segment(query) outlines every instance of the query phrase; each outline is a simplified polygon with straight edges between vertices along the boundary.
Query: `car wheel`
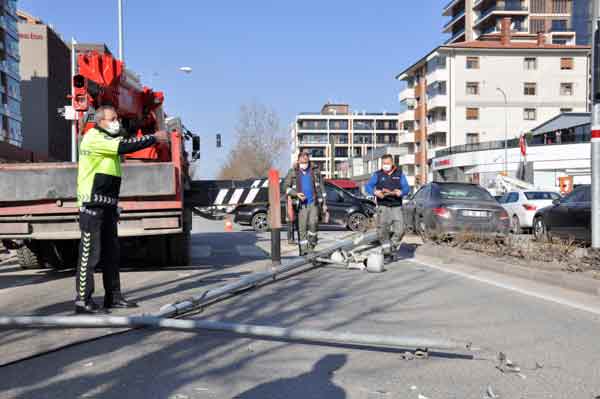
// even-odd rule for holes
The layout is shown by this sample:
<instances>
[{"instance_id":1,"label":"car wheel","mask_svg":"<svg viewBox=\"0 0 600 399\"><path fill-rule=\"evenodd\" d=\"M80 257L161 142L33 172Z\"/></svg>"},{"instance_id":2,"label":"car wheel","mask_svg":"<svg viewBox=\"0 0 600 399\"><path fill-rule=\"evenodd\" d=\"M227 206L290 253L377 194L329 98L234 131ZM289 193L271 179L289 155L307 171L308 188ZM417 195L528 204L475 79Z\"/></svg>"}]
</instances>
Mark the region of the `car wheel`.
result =
<instances>
[{"instance_id":1,"label":"car wheel","mask_svg":"<svg viewBox=\"0 0 600 399\"><path fill-rule=\"evenodd\" d=\"M259 212L254 215L252 219L251 224L253 228L256 232L265 232L269 229L267 214L263 212Z\"/></svg>"},{"instance_id":2,"label":"car wheel","mask_svg":"<svg viewBox=\"0 0 600 399\"><path fill-rule=\"evenodd\" d=\"M347 227L350 230L356 232L363 232L367 230L367 217L364 215L360 213L354 213L348 218Z\"/></svg>"},{"instance_id":3,"label":"car wheel","mask_svg":"<svg viewBox=\"0 0 600 399\"><path fill-rule=\"evenodd\" d=\"M533 224L533 230L534 238L538 241L545 242L543 241L548 241L549 237L548 231L543 218L538 216L534 221Z\"/></svg>"},{"instance_id":4,"label":"car wheel","mask_svg":"<svg viewBox=\"0 0 600 399\"><path fill-rule=\"evenodd\" d=\"M512 219L511 228L512 232L517 235L521 233L520 221L517 215L513 215Z\"/></svg>"}]
</instances>

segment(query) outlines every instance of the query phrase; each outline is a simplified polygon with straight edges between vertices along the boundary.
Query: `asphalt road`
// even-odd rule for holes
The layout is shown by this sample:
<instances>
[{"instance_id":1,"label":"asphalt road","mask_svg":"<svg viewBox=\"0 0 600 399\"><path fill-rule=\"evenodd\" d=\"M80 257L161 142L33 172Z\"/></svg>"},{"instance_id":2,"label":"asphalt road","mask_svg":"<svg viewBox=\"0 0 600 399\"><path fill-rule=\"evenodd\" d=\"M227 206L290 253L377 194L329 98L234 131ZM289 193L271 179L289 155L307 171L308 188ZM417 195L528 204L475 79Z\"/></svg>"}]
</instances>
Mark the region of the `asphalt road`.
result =
<instances>
[{"instance_id":1,"label":"asphalt road","mask_svg":"<svg viewBox=\"0 0 600 399\"><path fill-rule=\"evenodd\" d=\"M470 356L434 352L429 359L406 360L397 352L252 340L217 334L138 331L114 336L75 346L0 368L0 398L7 398L315 398L485 398L488 387L502 398L596 398L600 393L600 320L598 316L439 271L404 259L388 266L387 273L373 274L330 267L318 269L284 280L220 303L193 317L258 324L408 336L447 337L471 341L477 350ZM268 240L251 232L221 234L222 225L205 221L196 227L194 266L185 271L191 274L183 289L224 284L214 276L227 272L231 281L238 277L234 274L259 270L269 265L265 257L251 248L268 248ZM4 314L7 310L2 292L8 289L14 307L20 300L31 303L25 296L39 285L46 287L47 281L13 288L1 278L25 272L12 271L4 273L0 266L0 306ZM141 275L145 284L170 279L182 270L124 272L130 288ZM147 306L157 306L179 296L176 284L154 287ZM36 335L24 336L0 334L0 345L4 350L36 340ZM495 367L500 350L520 365L521 373L503 373ZM36 295L36 299L45 305L31 308L53 313L50 302L59 298ZM52 285L44 289L70 288L71 276L51 280ZM142 285L133 291L134 297L143 298L146 292ZM327 232L322 235L331 239L347 233ZM66 312L69 305L65 305L55 313ZM161 291L165 287L171 291L162 296Z\"/></svg>"}]
</instances>

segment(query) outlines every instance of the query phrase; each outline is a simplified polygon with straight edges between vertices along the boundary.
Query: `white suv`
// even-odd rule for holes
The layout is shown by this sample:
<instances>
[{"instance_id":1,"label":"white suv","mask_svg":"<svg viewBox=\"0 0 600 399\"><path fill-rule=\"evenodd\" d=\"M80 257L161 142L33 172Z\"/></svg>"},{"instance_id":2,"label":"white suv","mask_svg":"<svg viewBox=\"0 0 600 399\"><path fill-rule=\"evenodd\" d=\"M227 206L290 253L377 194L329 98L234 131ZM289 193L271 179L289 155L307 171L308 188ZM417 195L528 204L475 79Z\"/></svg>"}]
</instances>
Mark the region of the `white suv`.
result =
<instances>
[{"instance_id":1,"label":"white suv","mask_svg":"<svg viewBox=\"0 0 600 399\"><path fill-rule=\"evenodd\" d=\"M499 201L504 208L508 213L511 219L511 229L514 234L519 234L523 228L529 229L533 227L533 221L536 211L547 206L552 205L553 200L561 198L558 192L535 190L526 190L524 191L512 191L505 194Z\"/></svg>"}]
</instances>

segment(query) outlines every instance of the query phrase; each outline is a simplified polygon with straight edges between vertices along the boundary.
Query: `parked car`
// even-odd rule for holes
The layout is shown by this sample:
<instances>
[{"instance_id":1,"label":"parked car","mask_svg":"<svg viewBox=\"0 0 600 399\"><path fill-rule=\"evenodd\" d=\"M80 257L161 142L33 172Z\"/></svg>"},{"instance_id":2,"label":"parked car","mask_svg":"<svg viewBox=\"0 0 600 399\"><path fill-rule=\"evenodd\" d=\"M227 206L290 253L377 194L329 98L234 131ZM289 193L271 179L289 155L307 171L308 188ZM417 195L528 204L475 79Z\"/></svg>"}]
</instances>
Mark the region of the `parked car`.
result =
<instances>
[{"instance_id":1,"label":"parked car","mask_svg":"<svg viewBox=\"0 0 600 399\"><path fill-rule=\"evenodd\" d=\"M364 197L360 189L360 187L355 181L348 179L328 179L325 181L345 190L351 194L357 197Z\"/></svg>"},{"instance_id":2,"label":"parked car","mask_svg":"<svg viewBox=\"0 0 600 399\"><path fill-rule=\"evenodd\" d=\"M500 201L500 202L509 215L511 222L511 231L516 234L519 234L523 228L529 229L533 227L533 222L536 211L552 204L554 200L560 199L560 193L549 191L527 190L525 191L512 191L505 194Z\"/></svg>"},{"instance_id":3,"label":"parked car","mask_svg":"<svg viewBox=\"0 0 600 399\"><path fill-rule=\"evenodd\" d=\"M563 198L554 200L551 205L536 212L534 219L534 235L537 240L545 240L551 237L557 237L565 239L572 239L588 243L591 242L591 185L582 185L576 187L572 192Z\"/></svg>"},{"instance_id":4,"label":"parked car","mask_svg":"<svg viewBox=\"0 0 600 399\"><path fill-rule=\"evenodd\" d=\"M404 203L404 213L408 226L424 237L436 236L441 237L453 236L461 232L472 232L503 236L509 233L509 217L506 211L485 188L475 184L463 183L453 183L433 182L422 187Z\"/></svg>"},{"instance_id":5,"label":"parked car","mask_svg":"<svg viewBox=\"0 0 600 399\"><path fill-rule=\"evenodd\" d=\"M326 202L329 214L328 225L341 225L353 231L365 231L368 227L371 219L375 213L375 204L369 200L355 196L343 189L326 181L324 185L326 193ZM259 203L238 206L234 213L234 222L243 225L251 225L255 231L260 232L267 231L269 227L267 215L268 211L268 203ZM286 200L282 195L281 211L282 219L282 223L287 223Z\"/></svg>"}]
</instances>

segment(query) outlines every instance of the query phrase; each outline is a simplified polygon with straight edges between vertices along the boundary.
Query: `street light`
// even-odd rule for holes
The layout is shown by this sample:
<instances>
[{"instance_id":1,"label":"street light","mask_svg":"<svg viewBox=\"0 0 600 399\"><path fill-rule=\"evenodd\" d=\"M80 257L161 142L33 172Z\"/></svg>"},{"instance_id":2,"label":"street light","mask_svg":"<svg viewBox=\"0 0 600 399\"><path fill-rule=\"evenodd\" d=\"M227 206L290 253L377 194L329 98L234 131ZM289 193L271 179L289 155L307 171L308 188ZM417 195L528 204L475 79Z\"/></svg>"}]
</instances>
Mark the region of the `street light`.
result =
<instances>
[{"instance_id":1,"label":"street light","mask_svg":"<svg viewBox=\"0 0 600 399\"><path fill-rule=\"evenodd\" d=\"M124 36L123 25L123 0L118 0L118 36L119 44L118 42L119 52L119 57L121 61L124 61L124 47L123 40L124 42L123 34Z\"/></svg>"},{"instance_id":2,"label":"street light","mask_svg":"<svg viewBox=\"0 0 600 399\"><path fill-rule=\"evenodd\" d=\"M508 155L507 143L508 133L508 108L507 110L508 105L507 96L505 92L505 91L498 87L495 89L500 92L503 96L504 97L505 111L505 137L504 148L505 152L504 157L504 173L507 177L508 175L508 163L507 159Z\"/></svg>"}]
</instances>

